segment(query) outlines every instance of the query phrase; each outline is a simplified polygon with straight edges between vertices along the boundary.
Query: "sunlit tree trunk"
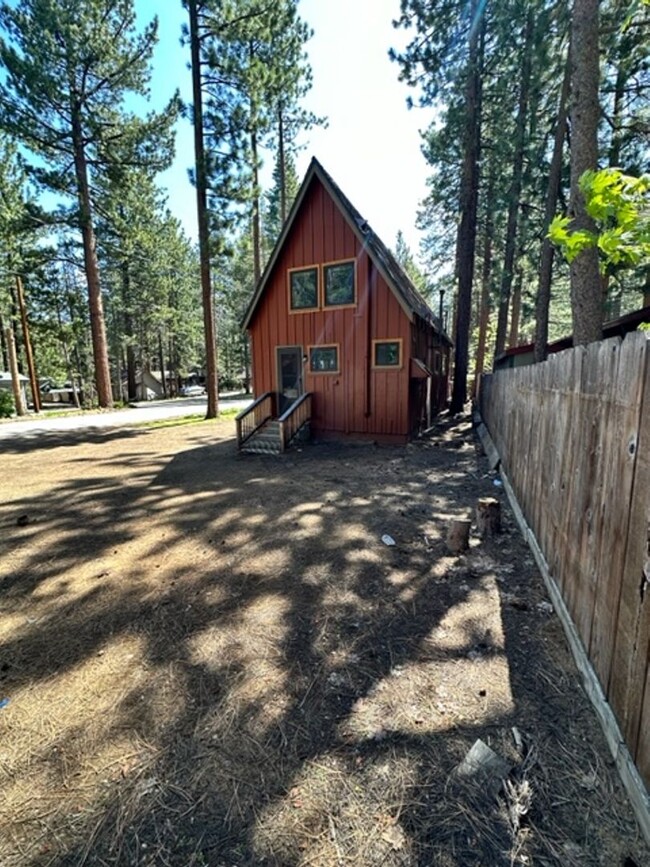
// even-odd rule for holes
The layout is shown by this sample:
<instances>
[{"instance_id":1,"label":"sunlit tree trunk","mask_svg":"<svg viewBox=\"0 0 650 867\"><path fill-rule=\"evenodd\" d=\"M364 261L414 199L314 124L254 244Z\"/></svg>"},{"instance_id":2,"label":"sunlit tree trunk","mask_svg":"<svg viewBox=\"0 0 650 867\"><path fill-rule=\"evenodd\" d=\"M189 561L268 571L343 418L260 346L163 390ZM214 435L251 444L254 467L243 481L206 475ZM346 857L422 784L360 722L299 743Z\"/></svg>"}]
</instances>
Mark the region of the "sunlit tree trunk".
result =
<instances>
[{"instance_id":1,"label":"sunlit tree trunk","mask_svg":"<svg viewBox=\"0 0 650 867\"><path fill-rule=\"evenodd\" d=\"M211 282L207 201L207 179L204 140L200 53L198 23L197 0L187 0L190 27L189 31L191 58L193 93L193 111L197 210L200 267L205 343L206 365L207 418L217 418L218 412L217 343L214 304Z\"/></svg>"},{"instance_id":2,"label":"sunlit tree trunk","mask_svg":"<svg viewBox=\"0 0 650 867\"><path fill-rule=\"evenodd\" d=\"M570 87L570 61L568 56L559 102L552 157L548 177L543 226L544 234L541 253L539 278L536 301L536 320L534 350L534 362L543 362L547 358L549 316L554 248L546 233L556 211L560 187L563 162L563 153L567 127L567 109Z\"/></svg>"},{"instance_id":3,"label":"sunlit tree trunk","mask_svg":"<svg viewBox=\"0 0 650 867\"><path fill-rule=\"evenodd\" d=\"M535 17L531 8L527 17L519 87L519 95L515 134L511 184L510 184L504 260L499 298L498 320L494 356L496 360L505 350L511 289L513 279L517 229L523 174L526 126L529 99Z\"/></svg>"},{"instance_id":4,"label":"sunlit tree trunk","mask_svg":"<svg viewBox=\"0 0 650 867\"><path fill-rule=\"evenodd\" d=\"M460 220L457 233L456 254L458 285L455 327L454 381L450 409L451 413L462 412L467 396L467 382L472 290L474 268L479 182L479 164L481 145L481 71L484 28L484 23L470 31L466 96L466 118L460 200ZM472 0L472 21L476 20L479 8L479 0Z\"/></svg>"},{"instance_id":5,"label":"sunlit tree trunk","mask_svg":"<svg viewBox=\"0 0 650 867\"><path fill-rule=\"evenodd\" d=\"M587 213L583 196L579 188L579 179L586 170L597 170L598 154L597 132L600 113L599 100L599 0L574 0L573 9L571 52L571 177L570 214L573 218L570 229L595 232L594 222ZM597 249L592 247L582 251L570 264L571 291L574 345L585 344L602 338L603 308Z\"/></svg>"}]
</instances>

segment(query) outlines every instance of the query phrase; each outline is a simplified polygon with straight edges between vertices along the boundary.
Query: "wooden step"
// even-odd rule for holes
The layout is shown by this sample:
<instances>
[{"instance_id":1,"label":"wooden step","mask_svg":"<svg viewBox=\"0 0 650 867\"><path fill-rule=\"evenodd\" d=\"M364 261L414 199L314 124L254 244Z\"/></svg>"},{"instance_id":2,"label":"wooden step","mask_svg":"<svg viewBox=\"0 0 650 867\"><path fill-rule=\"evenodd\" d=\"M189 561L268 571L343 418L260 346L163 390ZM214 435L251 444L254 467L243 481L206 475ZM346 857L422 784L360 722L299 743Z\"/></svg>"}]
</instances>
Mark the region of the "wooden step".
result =
<instances>
[{"instance_id":1,"label":"wooden step","mask_svg":"<svg viewBox=\"0 0 650 867\"><path fill-rule=\"evenodd\" d=\"M246 453L269 454L281 454L280 427L279 421L269 420L245 442L241 450Z\"/></svg>"}]
</instances>

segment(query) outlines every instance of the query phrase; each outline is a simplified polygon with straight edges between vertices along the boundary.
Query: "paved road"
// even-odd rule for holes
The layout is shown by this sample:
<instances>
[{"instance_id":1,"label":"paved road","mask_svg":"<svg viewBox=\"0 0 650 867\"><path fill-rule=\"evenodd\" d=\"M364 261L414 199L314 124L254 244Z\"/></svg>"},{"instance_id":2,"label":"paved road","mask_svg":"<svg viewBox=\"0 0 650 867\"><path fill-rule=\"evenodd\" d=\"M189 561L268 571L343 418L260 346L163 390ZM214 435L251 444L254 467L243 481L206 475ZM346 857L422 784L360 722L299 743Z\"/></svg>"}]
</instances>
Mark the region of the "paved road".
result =
<instances>
[{"instance_id":1,"label":"paved road","mask_svg":"<svg viewBox=\"0 0 650 867\"><path fill-rule=\"evenodd\" d=\"M31 415L19 420L0 423L0 441L17 438L37 439L41 434L66 431L77 432L102 428L125 427L160 420L171 419L189 415L205 413L207 406L206 397L196 397L162 401L140 402L127 409L122 410L98 412L90 411L81 415L71 414L67 416L48 417L46 412L39 416ZM231 399L223 397L219 401L220 409L235 408L239 411L251 402L247 399Z\"/></svg>"}]
</instances>

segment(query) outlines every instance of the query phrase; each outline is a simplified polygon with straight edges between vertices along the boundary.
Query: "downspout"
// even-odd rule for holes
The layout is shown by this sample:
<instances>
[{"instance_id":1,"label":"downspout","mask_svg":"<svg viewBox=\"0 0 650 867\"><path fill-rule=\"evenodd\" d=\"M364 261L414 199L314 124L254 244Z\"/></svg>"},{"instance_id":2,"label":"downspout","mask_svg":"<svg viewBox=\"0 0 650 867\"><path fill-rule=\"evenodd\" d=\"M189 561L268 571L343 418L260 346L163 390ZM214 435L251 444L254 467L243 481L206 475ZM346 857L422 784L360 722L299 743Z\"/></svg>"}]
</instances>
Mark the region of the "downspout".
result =
<instances>
[{"instance_id":1,"label":"downspout","mask_svg":"<svg viewBox=\"0 0 650 867\"><path fill-rule=\"evenodd\" d=\"M368 273L366 295L367 340L366 351L365 403L365 416L367 420L371 415L371 389L372 367L372 307L373 285L375 278L375 274L372 259L368 254Z\"/></svg>"}]
</instances>

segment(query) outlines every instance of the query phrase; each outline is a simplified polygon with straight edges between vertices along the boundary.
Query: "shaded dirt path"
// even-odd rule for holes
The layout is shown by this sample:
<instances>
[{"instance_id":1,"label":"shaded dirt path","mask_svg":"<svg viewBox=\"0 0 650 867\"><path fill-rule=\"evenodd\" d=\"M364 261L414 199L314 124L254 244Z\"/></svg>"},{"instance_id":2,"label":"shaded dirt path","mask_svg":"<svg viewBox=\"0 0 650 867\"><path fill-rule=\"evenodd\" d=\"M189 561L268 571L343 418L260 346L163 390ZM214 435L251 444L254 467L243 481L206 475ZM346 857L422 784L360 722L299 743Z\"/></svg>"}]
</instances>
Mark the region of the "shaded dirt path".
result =
<instances>
[{"instance_id":1,"label":"shaded dirt path","mask_svg":"<svg viewBox=\"0 0 650 867\"><path fill-rule=\"evenodd\" d=\"M0 712L0 862L5 867L45 865L275 865L279 867L409 865L608 865L649 863L593 713L579 685L558 620L544 609L544 586L505 506L505 531L495 544L473 540L468 556L451 557L442 542L447 519L466 513L481 495L500 495L465 423L443 425L436 437L403 448L313 445L280 458L236 455L232 421L143 430L94 432L87 438L53 434L39 443L5 444L0 515L0 697L10 701ZM479 786L455 782L450 773L479 736L513 765L509 786L494 797ZM384 532L396 539L394 548L381 544Z\"/></svg>"}]
</instances>

